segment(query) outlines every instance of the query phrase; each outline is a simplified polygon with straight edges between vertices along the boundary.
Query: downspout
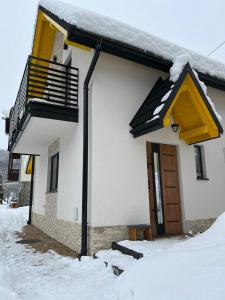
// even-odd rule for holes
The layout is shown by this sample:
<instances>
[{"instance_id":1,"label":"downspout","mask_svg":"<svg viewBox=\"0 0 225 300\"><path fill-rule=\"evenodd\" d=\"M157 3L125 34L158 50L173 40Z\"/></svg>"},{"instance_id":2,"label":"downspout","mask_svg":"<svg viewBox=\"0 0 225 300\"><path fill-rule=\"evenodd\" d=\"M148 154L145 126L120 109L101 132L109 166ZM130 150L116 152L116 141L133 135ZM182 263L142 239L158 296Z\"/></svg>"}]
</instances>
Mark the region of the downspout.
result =
<instances>
[{"instance_id":1,"label":"downspout","mask_svg":"<svg viewBox=\"0 0 225 300\"><path fill-rule=\"evenodd\" d=\"M29 225L30 225L32 221L32 212L33 196L33 187L34 175L35 161L35 157L33 154L32 159L32 168L31 179L30 194L29 212L29 217L27 223Z\"/></svg>"},{"instance_id":2,"label":"downspout","mask_svg":"<svg viewBox=\"0 0 225 300\"><path fill-rule=\"evenodd\" d=\"M89 140L88 136L89 132L88 128L89 124L89 84L97 62L100 54L101 49L102 39L98 41L96 49L90 65L84 82L83 89L83 122L83 166L82 189L82 220L81 243L81 256L87 256L87 241L88 237L87 222L87 212L88 190L88 146Z\"/></svg>"}]
</instances>

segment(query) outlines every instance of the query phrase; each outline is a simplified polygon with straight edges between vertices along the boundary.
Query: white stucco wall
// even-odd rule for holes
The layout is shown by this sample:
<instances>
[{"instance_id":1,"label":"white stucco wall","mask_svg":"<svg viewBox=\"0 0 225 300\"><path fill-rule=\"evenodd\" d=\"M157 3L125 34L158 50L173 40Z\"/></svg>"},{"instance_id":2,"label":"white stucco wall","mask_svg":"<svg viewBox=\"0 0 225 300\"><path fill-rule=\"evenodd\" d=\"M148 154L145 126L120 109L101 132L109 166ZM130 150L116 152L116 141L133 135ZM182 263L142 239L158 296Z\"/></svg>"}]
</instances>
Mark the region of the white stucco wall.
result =
<instances>
[{"instance_id":1,"label":"white stucco wall","mask_svg":"<svg viewBox=\"0 0 225 300\"><path fill-rule=\"evenodd\" d=\"M45 194L47 190L47 171L46 173L48 161L47 148L46 150L40 153L40 156L36 156L35 159L34 179L33 192L33 212L43 215L45 214Z\"/></svg>"},{"instance_id":2,"label":"white stucco wall","mask_svg":"<svg viewBox=\"0 0 225 300\"><path fill-rule=\"evenodd\" d=\"M59 132L57 137L58 145L57 149L50 153L49 152L52 142L47 146L44 149L36 158L35 163L34 186L34 194L33 203L34 201L33 212L45 215L45 203L46 195L48 192L48 183L49 177L48 167L49 157L59 151L59 171L58 175L57 210L57 218L73 222L80 222L81 218L81 190L82 186L81 182L82 178L82 152L81 143L78 142L79 136L79 129L77 125L70 127L64 132ZM75 219L74 209L78 208L78 220Z\"/></svg>"},{"instance_id":3,"label":"white stucco wall","mask_svg":"<svg viewBox=\"0 0 225 300\"><path fill-rule=\"evenodd\" d=\"M203 218L213 218L218 216L223 211L225 211L225 159L224 155L225 139L224 134L221 138L201 143L204 147L205 154L206 170L209 181L201 181L195 179L195 164L193 146L189 148L183 153L182 158L183 170L182 174L183 180L183 187L185 198L184 205L185 203L185 212L186 218L191 220ZM208 88L208 93L214 102L217 109L223 118L222 126L225 128L225 92L217 90L212 88Z\"/></svg>"},{"instance_id":4,"label":"white stucco wall","mask_svg":"<svg viewBox=\"0 0 225 300\"><path fill-rule=\"evenodd\" d=\"M193 146L189 146L179 139L177 134L173 133L170 128L160 130L142 137L134 139L130 133L129 123L139 107L142 103L160 74L160 72L102 53L95 72L92 90L91 151L91 191L90 195L91 209L91 216L90 221L92 226L102 226L123 225L135 223L149 223L149 208L147 182L146 141L178 145L178 157L180 173L180 184L183 214L183 219L192 220L217 217L225 208L225 201L224 197L225 191L225 166L223 148L225 144L224 138L214 140L203 143L205 150L206 168L209 181L201 181L196 179L195 159ZM209 89L209 93L221 114L225 113L225 93L214 89Z\"/></svg>"},{"instance_id":5,"label":"white stucco wall","mask_svg":"<svg viewBox=\"0 0 225 300\"><path fill-rule=\"evenodd\" d=\"M32 123L29 129L29 123L27 128L33 135L37 131L37 143L39 146L35 147L40 155L36 160L34 187L34 199L33 212L44 215L45 211L45 201L47 190L48 158L48 148L54 140L59 139L59 165L57 203L57 217L64 220L79 223L81 223L82 191L82 152L83 147L82 143L83 129L83 83L94 52L92 51L84 51L78 48L70 47L66 50L61 54L60 48L58 44L62 42L60 36L57 36L53 52L59 53L60 60L63 64L67 60L68 56L72 56L72 66L79 68L79 89L78 93L79 117L79 123L72 123L53 120L43 119L36 124ZM77 212L79 217L76 219ZM60 47L64 47L62 43Z\"/></svg>"}]
</instances>

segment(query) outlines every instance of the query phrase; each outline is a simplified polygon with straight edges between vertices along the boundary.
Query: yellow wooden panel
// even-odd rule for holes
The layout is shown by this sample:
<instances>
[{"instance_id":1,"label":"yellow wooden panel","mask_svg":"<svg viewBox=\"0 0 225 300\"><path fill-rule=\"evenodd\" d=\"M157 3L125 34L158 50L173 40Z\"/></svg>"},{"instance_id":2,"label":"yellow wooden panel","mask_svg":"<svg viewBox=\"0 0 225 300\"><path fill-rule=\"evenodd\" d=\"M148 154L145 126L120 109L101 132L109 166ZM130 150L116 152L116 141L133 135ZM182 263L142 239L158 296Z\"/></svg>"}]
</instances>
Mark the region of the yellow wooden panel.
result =
<instances>
[{"instance_id":1,"label":"yellow wooden panel","mask_svg":"<svg viewBox=\"0 0 225 300\"><path fill-rule=\"evenodd\" d=\"M33 160L32 156L30 156L26 167L26 174L32 174L33 164Z\"/></svg>"},{"instance_id":2,"label":"yellow wooden panel","mask_svg":"<svg viewBox=\"0 0 225 300\"><path fill-rule=\"evenodd\" d=\"M172 116L174 122L179 124L180 138L184 140L188 144L196 143L205 140L214 138L219 136L219 132L214 120L195 84L190 75L191 74L187 74L173 101L164 118L163 122L164 126L170 126L170 116Z\"/></svg>"},{"instance_id":3,"label":"yellow wooden panel","mask_svg":"<svg viewBox=\"0 0 225 300\"><path fill-rule=\"evenodd\" d=\"M56 31L60 31L64 36L64 43L71 46L80 48L84 50L89 51L92 49L90 48L85 46L68 40L68 34L67 30L66 30L44 13L43 12L39 10L36 25L34 40L33 44L32 55L41 58L47 59L51 59L52 50Z\"/></svg>"}]
</instances>

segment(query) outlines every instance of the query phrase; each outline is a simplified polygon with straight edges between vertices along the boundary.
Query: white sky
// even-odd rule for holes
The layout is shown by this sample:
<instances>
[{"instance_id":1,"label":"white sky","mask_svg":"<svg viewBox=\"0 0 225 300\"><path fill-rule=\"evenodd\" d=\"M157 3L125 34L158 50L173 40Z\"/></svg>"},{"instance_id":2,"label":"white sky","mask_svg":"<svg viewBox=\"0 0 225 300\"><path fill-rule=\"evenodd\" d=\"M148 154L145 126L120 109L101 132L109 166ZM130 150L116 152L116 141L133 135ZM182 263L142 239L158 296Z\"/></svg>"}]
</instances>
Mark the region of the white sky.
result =
<instances>
[{"instance_id":1,"label":"white sky","mask_svg":"<svg viewBox=\"0 0 225 300\"><path fill-rule=\"evenodd\" d=\"M193 50L205 55L209 54L216 46L225 40L225 19L224 15L225 7L225 0L190 0L186 1L176 0L115 0L111 1L101 0L65 0L65 2L71 3L81 7L89 9L119 20L144 30L175 43ZM5 1L1 0L0 27L1 38L0 51L1 62L0 83L0 114L2 109L11 107L14 104L25 65L27 57L30 53L34 26L38 0L9 0ZM7 137L4 133L4 122L0 119L0 148L7 148ZM225 63L225 45L218 50L211 57L221 61Z\"/></svg>"}]
</instances>

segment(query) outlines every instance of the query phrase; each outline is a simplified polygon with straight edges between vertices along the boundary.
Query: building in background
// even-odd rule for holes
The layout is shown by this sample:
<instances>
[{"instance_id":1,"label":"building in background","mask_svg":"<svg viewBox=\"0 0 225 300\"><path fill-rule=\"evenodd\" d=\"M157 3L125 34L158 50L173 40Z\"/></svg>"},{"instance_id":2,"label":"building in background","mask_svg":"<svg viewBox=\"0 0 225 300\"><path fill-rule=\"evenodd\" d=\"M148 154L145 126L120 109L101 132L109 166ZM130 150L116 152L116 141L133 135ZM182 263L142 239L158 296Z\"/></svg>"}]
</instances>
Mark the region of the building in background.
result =
<instances>
[{"instance_id":1,"label":"building in background","mask_svg":"<svg viewBox=\"0 0 225 300\"><path fill-rule=\"evenodd\" d=\"M28 166L30 166L29 161L30 156L15 154L8 154L8 151L4 150L0 150L0 199L4 200L7 202L17 202L17 206L22 207L20 206L25 206L29 205L30 199L31 171Z\"/></svg>"}]
</instances>

